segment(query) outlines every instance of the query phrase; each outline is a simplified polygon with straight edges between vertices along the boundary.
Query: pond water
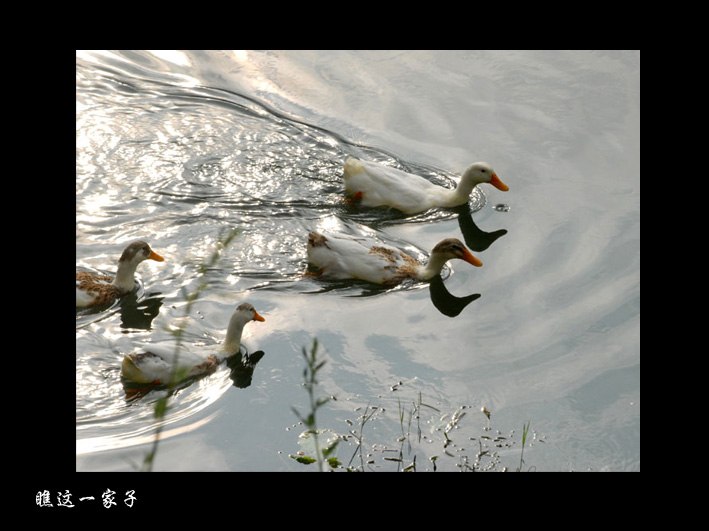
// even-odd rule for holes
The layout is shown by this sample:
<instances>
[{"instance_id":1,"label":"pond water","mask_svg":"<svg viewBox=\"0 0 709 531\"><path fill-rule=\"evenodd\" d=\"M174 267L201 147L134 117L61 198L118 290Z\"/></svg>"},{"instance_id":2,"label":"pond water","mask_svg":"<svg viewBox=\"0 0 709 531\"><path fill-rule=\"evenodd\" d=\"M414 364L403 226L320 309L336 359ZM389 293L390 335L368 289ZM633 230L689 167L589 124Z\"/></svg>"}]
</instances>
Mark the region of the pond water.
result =
<instances>
[{"instance_id":1,"label":"pond water","mask_svg":"<svg viewBox=\"0 0 709 531\"><path fill-rule=\"evenodd\" d=\"M342 465L362 470L474 470L640 471L640 288L639 51L542 51L80 51L76 59L76 267L112 273L127 242L145 239L166 261L141 263L137 293L101 312L81 311L76 316L76 470L81 471L128 471L140 469L156 433L155 403L168 396L154 471L317 471L291 457L312 451L293 409L309 412L303 353L317 337L322 362L315 395L332 398L316 412L322 439L341 437L336 454ZM462 238L484 265L477 269L457 260L449 264L440 283L408 283L387 289L356 281L327 282L305 275L307 233L315 229L365 233L424 257L444 237ZM250 367L226 367L172 391L156 388L138 397L129 395L120 377L121 356L139 342L171 338L174 327L184 325L185 342L218 343L235 306L250 301L267 320L246 325L242 348L261 357ZM468 207L407 216L384 209L365 209L343 203L342 166L348 156L384 162L450 187L468 164L482 159L490 163L510 191L485 187L474 194ZM213 262L219 241L236 234ZM185 294L197 292L198 298L189 306Z\"/></svg>"}]
</instances>

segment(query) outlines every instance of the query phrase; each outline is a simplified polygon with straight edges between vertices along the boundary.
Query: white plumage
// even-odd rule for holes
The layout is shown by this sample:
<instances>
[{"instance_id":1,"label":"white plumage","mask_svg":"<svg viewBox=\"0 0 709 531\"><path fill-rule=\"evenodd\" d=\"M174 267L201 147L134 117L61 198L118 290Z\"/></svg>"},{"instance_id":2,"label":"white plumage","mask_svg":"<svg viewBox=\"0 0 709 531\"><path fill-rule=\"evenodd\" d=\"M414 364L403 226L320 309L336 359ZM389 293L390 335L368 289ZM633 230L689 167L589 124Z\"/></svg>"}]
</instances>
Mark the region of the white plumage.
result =
<instances>
[{"instance_id":1,"label":"white plumage","mask_svg":"<svg viewBox=\"0 0 709 531\"><path fill-rule=\"evenodd\" d=\"M344 169L344 182L346 189L353 199L360 201L362 205L368 207L389 206L408 214L416 214L435 207L451 208L467 202L474 187L482 183L488 183L503 191L510 189L499 179L490 165L484 162L477 162L468 167L461 177L455 190L436 185L424 178L398 169L374 162L364 161L349 157L346 161Z\"/></svg>"},{"instance_id":2,"label":"white plumage","mask_svg":"<svg viewBox=\"0 0 709 531\"><path fill-rule=\"evenodd\" d=\"M335 232L324 234L314 231L308 236L307 253L309 262L318 269L318 275L338 279L354 278L378 284L391 285L396 284L407 278L413 278L417 280L429 280L440 273L446 261L455 258L461 259L475 266L481 266L482 262L473 256L463 243L453 237L441 241L434 247L426 266L409 255L394 247L388 246L369 238L352 236Z\"/></svg>"},{"instance_id":3,"label":"white plumage","mask_svg":"<svg viewBox=\"0 0 709 531\"><path fill-rule=\"evenodd\" d=\"M144 384L173 383L188 378L211 372L225 359L239 352L243 328L249 321L266 321L249 302L239 304L231 316L224 341L221 345L201 346L182 344L178 346L175 341L168 341L143 344L133 353L125 355L122 364L122 375L127 381Z\"/></svg>"}]
</instances>

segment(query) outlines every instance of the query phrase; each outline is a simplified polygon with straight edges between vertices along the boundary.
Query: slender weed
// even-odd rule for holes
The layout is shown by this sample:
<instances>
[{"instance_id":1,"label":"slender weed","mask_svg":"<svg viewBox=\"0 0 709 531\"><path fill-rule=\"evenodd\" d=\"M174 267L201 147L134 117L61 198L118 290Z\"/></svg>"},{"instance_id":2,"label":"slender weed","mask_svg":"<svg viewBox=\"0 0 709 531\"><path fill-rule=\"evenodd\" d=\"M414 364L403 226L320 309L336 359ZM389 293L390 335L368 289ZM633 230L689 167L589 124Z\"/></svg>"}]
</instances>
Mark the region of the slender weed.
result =
<instances>
[{"instance_id":1,"label":"slender weed","mask_svg":"<svg viewBox=\"0 0 709 531\"><path fill-rule=\"evenodd\" d=\"M187 319L183 319L176 328L170 330L176 339L176 353L175 362L168 386L168 393L156 400L154 407L154 417L156 422L155 433L151 448L145 456L140 471L151 472L157 455L161 433L169 410L169 400L178 384L185 375L180 373L177 362L182 345L184 332L187 325ZM218 239L217 245L211 256L198 267L199 282L196 288L190 292L183 288L182 294L186 302L184 313L185 318L190 317L192 310L192 306L209 284L206 278L206 273L217 264L221 256L222 251L227 248L238 234L238 229L232 229Z\"/></svg>"}]
</instances>

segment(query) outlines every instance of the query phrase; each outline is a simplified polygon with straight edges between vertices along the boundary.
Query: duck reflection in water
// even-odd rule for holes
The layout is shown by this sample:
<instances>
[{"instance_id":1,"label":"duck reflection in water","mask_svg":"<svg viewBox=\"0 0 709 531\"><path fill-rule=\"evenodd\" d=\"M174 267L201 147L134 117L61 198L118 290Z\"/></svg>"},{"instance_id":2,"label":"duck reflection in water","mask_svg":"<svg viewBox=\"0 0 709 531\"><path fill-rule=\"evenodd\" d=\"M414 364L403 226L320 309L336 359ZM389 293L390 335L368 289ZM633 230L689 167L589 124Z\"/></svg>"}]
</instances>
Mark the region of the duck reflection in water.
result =
<instances>
[{"instance_id":1,"label":"duck reflection in water","mask_svg":"<svg viewBox=\"0 0 709 531\"><path fill-rule=\"evenodd\" d=\"M155 296L151 294L144 298L139 300L136 294L129 294L120 304L121 327L124 329L135 329L148 330L152 329L152 322L159 313L164 298Z\"/></svg>"},{"instance_id":2,"label":"duck reflection in water","mask_svg":"<svg viewBox=\"0 0 709 531\"><path fill-rule=\"evenodd\" d=\"M255 367L265 354L263 350L260 350L250 354L246 353L232 356L226 360L226 364L230 371L230 377L233 382L234 387L245 389L250 386L252 382Z\"/></svg>"},{"instance_id":3,"label":"duck reflection in water","mask_svg":"<svg viewBox=\"0 0 709 531\"><path fill-rule=\"evenodd\" d=\"M460 314L467 305L481 297L481 294L473 294L462 297L458 297L451 294L446 287L441 276L438 275L429 281L429 291L431 300L434 306L443 314L449 317L455 317Z\"/></svg>"},{"instance_id":4,"label":"duck reflection in water","mask_svg":"<svg viewBox=\"0 0 709 531\"><path fill-rule=\"evenodd\" d=\"M507 230L502 229L491 232L484 232L476 225L473 219L469 204L465 204L450 209L458 214L458 221L461 232L466 245L473 251L480 252L485 250L499 238L507 234Z\"/></svg>"},{"instance_id":5,"label":"duck reflection in water","mask_svg":"<svg viewBox=\"0 0 709 531\"><path fill-rule=\"evenodd\" d=\"M77 308L76 315L76 329L82 328L115 313L120 313L120 327L125 330L151 330L153 321L158 315L164 299L159 292L150 293L143 297L142 285L137 290L112 303L109 307L93 308Z\"/></svg>"}]
</instances>

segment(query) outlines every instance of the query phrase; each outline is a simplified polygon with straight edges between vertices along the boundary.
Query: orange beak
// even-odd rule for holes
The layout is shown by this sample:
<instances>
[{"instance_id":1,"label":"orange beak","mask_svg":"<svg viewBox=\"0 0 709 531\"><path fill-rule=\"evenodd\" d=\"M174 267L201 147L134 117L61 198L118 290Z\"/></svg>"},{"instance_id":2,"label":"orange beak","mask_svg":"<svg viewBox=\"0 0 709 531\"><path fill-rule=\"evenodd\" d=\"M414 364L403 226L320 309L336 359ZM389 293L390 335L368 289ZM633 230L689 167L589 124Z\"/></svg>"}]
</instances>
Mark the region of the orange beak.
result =
<instances>
[{"instance_id":1,"label":"orange beak","mask_svg":"<svg viewBox=\"0 0 709 531\"><path fill-rule=\"evenodd\" d=\"M149 259L150 259L161 262L165 259L153 251L151 250L150 254L148 258Z\"/></svg>"},{"instance_id":2,"label":"orange beak","mask_svg":"<svg viewBox=\"0 0 709 531\"><path fill-rule=\"evenodd\" d=\"M502 182L494 172L492 175L492 180L491 178L490 184L502 191L508 191L509 187Z\"/></svg>"},{"instance_id":3,"label":"orange beak","mask_svg":"<svg viewBox=\"0 0 709 531\"><path fill-rule=\"evenodd\" d=\"M464 249L464 253L461 259L473 265L474 266L478 267L482 266L482 262L477 258L470 253L467 249Z\"/></svg>"},{"instance_id":4,"label":"orange beak","mask_svg":"<svg viewBox=\"0 0 709 531\"><path fill-rule=\"evenodd\" d=\"M253 320L263 322L265 321L265 318L263 317L255 311L254 310L254 315Z\"/></svg>"}]
</instances>

